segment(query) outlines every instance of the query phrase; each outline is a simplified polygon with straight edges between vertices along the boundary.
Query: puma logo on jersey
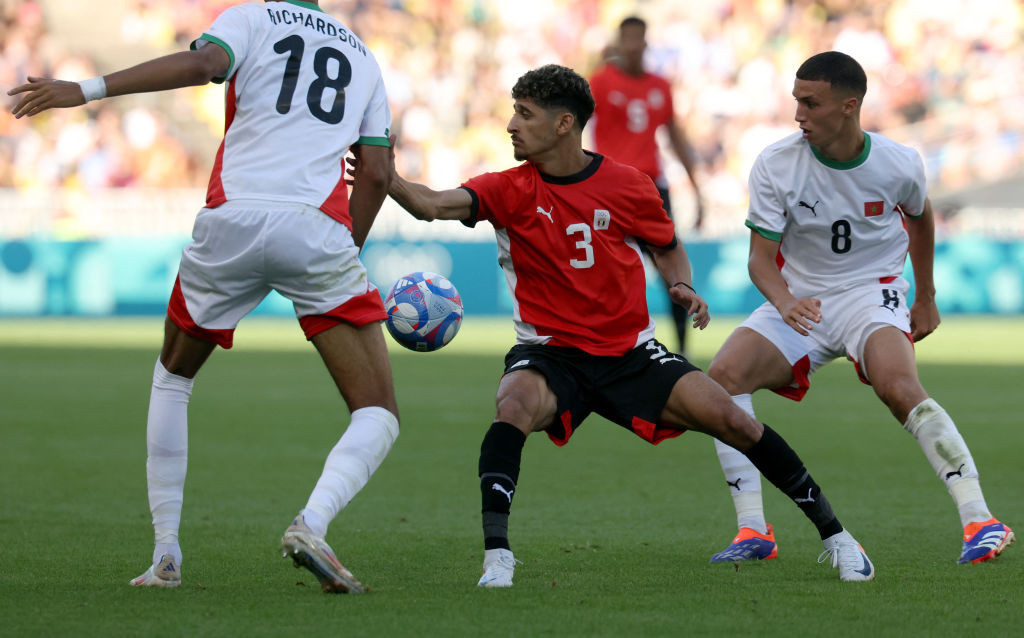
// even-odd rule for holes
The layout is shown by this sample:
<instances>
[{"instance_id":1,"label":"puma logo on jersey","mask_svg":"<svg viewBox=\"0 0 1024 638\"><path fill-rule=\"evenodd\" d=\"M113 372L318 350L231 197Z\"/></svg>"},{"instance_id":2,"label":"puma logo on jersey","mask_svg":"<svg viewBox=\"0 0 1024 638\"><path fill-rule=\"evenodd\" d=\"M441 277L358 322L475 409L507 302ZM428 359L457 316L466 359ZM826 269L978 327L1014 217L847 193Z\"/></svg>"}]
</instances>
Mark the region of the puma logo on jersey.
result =
<instances>
[{"instance_id":1,"label":"puma logo on jersey","mask_svg":"<svg viewBox=\"0 0 1024 638\"><path fill-rule=\"evenodd\" d=\"M957 470L946 473L945 478L947 481L954 476L958 476L962 478L962 470L965 466L965 464L961 464Z\"/></svg>"},{"instance_id":2,"label":"puma logo on jersey","mask_svg":"<svg viewBox=\"0 0 1024 638\"><path fill-rule=\"evenodd\" d=\"M493 490L498 491L505 495L508 499L511 504L512 496L515 490L508 490L504 489L501 485L497 483L493 483L491 487Z\"/></svg>"},{"instance_id":3,"label":"puma logo on jersey","mask_svg":"<svg viewBox=\"0 0 1024 638\"><path fill-rule=\"evenodd\" d=\"M816 215L815 207L821 202L817 199L813 205L809 205L804 201L798 201L798 206L808 208L815 217Z\"/></svg>"},{"instance_id":4,"label":"puma logo on jersey","mask_svg":"<svg viewBox=\"0 0 1024 638\"><path fill-rule=\"evenodd\" d=\"M814 488L809 488L807 498L793 498L793 501L798 504L805 503L814 503L815 499L811 495L812 489Z\"/></svg>"},{"instance_id":5,"label":"puma logo on jersey","mask_svg":"<svg viewBox=\"0 0 1024 638\"><path fill-rule=\"evenodd\" d=\"M537 206L536 212L545 215L549 220L549 221L553 223L552 213L553 211L553 205L550 210L546 211L541 207Z\"/></svg>"},{"instance_id":6,"label":"puma logo on jersey","mask_svg":"<svg viewBox=\"0 0 1024 638\"><path fill-rule=\"evenodd\" d=\"M740 491L740 489L739 484L742 479L742 477L738 478L737 478L735 482L726 481L728 485L734 488L738 491Z\"/></svg>"}]
</instances>

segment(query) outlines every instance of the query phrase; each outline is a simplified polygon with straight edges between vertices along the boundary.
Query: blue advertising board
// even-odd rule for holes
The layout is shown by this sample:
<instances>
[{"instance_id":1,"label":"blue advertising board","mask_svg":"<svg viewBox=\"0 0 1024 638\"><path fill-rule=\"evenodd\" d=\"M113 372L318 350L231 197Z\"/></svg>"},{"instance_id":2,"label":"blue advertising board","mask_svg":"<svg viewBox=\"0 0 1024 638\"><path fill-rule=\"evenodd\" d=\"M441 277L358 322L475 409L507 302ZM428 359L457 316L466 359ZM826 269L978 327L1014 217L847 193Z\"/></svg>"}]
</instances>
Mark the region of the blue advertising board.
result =
<instances>
[{"instance_id":1,"label":"blue advertising board","mask_svg":"<svg viewBox=\"0 0 1024 638\"><path fill-rule=\"evenodd\" d=\"M188 238L109 238L92 241L60 241L49 239L29 239L0 242L0 316L66 316L163 315L177 269L180 252ZM1024 242L967 236L938 242L936 247L935 278L939 308L944 313L1024 314ZM436 271L449 277L461 292L468 314L509 315L512 305L498 262L494 242L370 241L362 253L372 281L385 292L400 275L417 270ZM746 236L728 240L687 243L694 273L694 284L715 314L746 314L764 301L749 280L746 267L748 243ZM648 269L648 298L652 314L667 313L667 298L653 268ZM257 309L255 314L292 315L291 303L273 292Z\"/></svg>"}]
</instances>

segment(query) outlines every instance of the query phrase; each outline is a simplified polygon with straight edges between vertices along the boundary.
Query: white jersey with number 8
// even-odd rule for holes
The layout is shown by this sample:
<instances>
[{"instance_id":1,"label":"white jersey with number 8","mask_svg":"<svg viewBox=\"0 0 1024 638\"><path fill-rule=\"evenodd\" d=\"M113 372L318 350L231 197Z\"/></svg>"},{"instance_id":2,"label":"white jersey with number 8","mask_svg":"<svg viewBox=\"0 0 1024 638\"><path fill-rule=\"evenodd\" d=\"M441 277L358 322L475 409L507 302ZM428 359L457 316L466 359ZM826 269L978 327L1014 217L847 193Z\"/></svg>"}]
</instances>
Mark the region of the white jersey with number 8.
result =
<instances>
[{"instance_id":1,"label":"white jersey with number 8","mask_svg":"<svg viewBox=\"0 0 1024 638\"><path fill-rule=\"evenodd\" d=\"M207 208L213 208L229 200L260 200L294 202L313 205L351 229L344 162L349 147L356 144L387 146L391 117L379 66L367 46L346 27L309 2L291 0L260 5L248 4L227 8L191 47L214 44L223 47L230 57L230 67L221 81L227 81L225 135L214 164L207 195Z\"/></svg>"},{"instance_id":2,"label":"white jersey with number 8","mask_svg":"<svg viewBox=\"0 0 1024 638\"><path fill-rule=\"evenodd\" d=\"M922 214L926 195L926 184L923 164L917 152L880 135L865 133L864 151L850 162L836 162L823 157L797 132L766 148L757 158L749 177L750 205L746 225L767 238L781 242L777 262L792 294L798 297L812 296L862 283L886 281L903 273L909 243L901 213L915 217Z\"/></svg>"}]
</instances>

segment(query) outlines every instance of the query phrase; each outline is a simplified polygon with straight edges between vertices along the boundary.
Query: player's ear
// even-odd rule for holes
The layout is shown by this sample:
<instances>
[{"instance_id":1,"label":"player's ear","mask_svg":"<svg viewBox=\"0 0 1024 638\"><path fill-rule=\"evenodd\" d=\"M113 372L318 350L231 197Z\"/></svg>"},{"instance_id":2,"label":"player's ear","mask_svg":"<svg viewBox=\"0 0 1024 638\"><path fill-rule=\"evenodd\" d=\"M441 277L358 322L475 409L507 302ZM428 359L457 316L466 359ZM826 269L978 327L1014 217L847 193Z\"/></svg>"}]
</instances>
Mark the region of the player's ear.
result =
<instances>
[{"instance_id":1,"label":"player's ear","mask_svg":"<svg viewBox=\"0 0 1024 638\"><path fill-rule=\"evenodd\" d=\"M861 101L856 97L851 97L844 98L842 105L842 113L847 116L851 116L857 112Z\"/></svg>"},{"instance_id":2,"label":"player's ear","mask_svg":"<svg viewBox=\"0 0 1024 638\"><path fill-rule=\"evenodd\" d=\"M560 135L565 135L572 131L576 123L575 116L566 110L558 115L556 121L556 133Z\"/></svg>"}]
</instances>

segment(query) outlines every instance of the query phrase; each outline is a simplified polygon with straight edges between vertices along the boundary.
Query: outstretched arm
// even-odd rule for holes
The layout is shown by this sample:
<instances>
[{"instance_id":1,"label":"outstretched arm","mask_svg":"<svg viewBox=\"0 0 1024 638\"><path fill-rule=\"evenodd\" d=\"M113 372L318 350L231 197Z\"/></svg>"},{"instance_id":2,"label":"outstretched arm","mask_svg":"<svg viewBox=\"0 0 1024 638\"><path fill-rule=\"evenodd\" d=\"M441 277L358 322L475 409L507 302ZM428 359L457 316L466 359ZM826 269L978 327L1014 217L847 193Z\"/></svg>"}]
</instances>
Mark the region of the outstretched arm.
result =
<instances>
[{"instance_id":1,"label":"outstretched arm","mask_svg":"<svg viewBox=\"0 0 1024 638\"><path fill-rule=\"evenodd\" d=\"M793 296L780 272L775 260L781 243L765 237L752 229L748 270L752 281L765 298L775 306L786 323L799 333L806 336L813 328L813 324L821 321L820 300L813 298L797 298Z\"/></svg>"},{"instance_id":2,"label":"outstretched arm","mask_svg":"<svg viewBox=\"0 0 1024 638\"><path fill-rule=\"evenodd\" d=\"M441 191L435 191L424 185L408 181L393 171L388 194L402 207L418 219L429 221L437 219L462 220L471 217L473 200L469 192L461 188Z\"/></svg>"},{"instance_id":3,"label":"outstretched arm","mask_svg":"<svg viewBox=\"0 0 1024 638\"><path fill-rule=\"evenodd\" d=\"M110 97L134 93L151 92L205 84L228 71L230 59L226 51L218 45L208 44L193 51L184 51L148 61L102 77L106 87L105 96ZM29 76L29 82L8 91L8 95L24 94L12 110L16 118L36 115L49 109L79 106L87 102L80 83Z\"/></svg>"},{"instance_id":4,"label":"outstretched arm","mask_svg":"<svg viewBox=\"0 0 1024 638\"><path fill-rule=\"evenodd\" d=\"M697 205L696 210L695 227L700 228L703 220L703 202L699 185L696 176L696 169L695 154L682 127L672 117L667 126L670 144L674 152L684 167L692 186Z\"/></svg>"},{"instance_id":5,"label":"outstretched arm","mask_svg":"<svg viewBox=\"0 0 1024 638\"><path fill-rule=\"evenodd\" d=\"M933 278L934 244L934 233L935 227L933 210L930 201L926 198L922 213L919 217L904 216L909 240L909 252L915 280L915 296L910 311L912 337L915 342L925 338L937 328L940 322L940 317L935 298L935 290Z\"/></svg>"},{"instance_id":6,"label":"outstretched arm","mask_svg":"<svg viewBox=\"0 0 1024 638\"><path fill-rule=\"evenodd\" d=\"M708 305L697 293L692 286L692 274L687 252L681 242L676 241L675 245L671 248L660 248L650 245L648 247L655 265L664 281L673 283L669 289L669 295L672 302L684 307L691 316L695 328L704 329L710 321Z\"/></svg>"}]
</instances>

